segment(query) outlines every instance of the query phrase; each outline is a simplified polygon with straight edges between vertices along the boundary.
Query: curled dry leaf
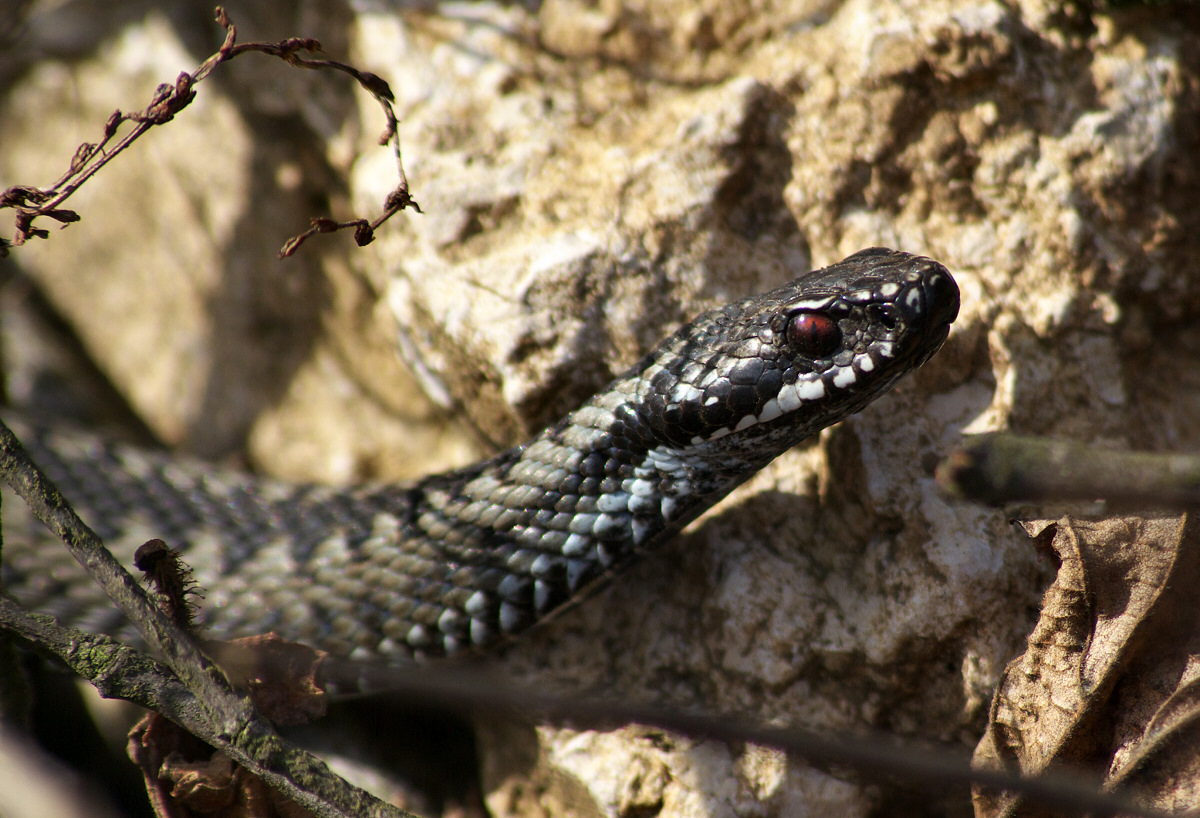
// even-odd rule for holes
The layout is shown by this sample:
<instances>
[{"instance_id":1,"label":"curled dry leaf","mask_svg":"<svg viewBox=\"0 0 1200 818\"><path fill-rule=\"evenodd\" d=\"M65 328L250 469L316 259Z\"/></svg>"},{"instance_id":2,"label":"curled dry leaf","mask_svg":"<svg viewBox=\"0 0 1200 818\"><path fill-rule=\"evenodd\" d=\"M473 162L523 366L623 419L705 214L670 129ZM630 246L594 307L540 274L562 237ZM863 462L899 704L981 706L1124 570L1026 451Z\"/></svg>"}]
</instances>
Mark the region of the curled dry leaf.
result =
<instances>
[{"instance_id":1,"label":"curled dry leaf","mask_svg":"<svg viewBox=\"0 0 1200 818\"><path fill-rule=\"evenodd\" d=\"M1200 537L1190 517L1165 515L1088 521L1072 518L1023 524L1037 544L1049 547L1060 562L1057 578L1045 595L1042 613L1024 654L1008 665L993 701L988 728L975 753L976 765L1035 775L1048 771L1078 771L1091 776L1105 789L1127 788L1149 807L1173 811L1200 809L1200 617L1196 617L1196 595L1200 585ZM1001 792L977 790L974 797L977 816L1031 816L1048 814L1035 804Z\"/></svg>"},{"instance_id":2,"label":"curled dry leaf","mask_svg":"<svg viewBox=\"0 0 1200 818\"><path fill-rule=\"evenodd\" d=\"M159 818L196 818L219 815L229 818L309 818L312 814L236 764L223 752L214 750L157 713L149 713L130 730L127 748L128 754L141 770L155 815Z\"/></svg>"},{"instance_id":3,"label":"curled dry leaf","mask_svg":"<svg viewBox=\"0 0 1200 818\"><path fill-rule=\"evenodd\" d=\"M247 690L255 705L263 715L279 726L303 724L325 715L328 705L327 694L319 682L320 668L327 654L302 644L286 641L272 633L228 641L207 641L204 648L220 666L235 687Z\"/></svg>"},{"instance_id":4,"label":"curled dry leaf","mask_svg":"<svg viewBox=\"0 0 1200 818\"><path fill-rule=\"evenodd\" d=\"M149 713L129 733L128 752L143 774L153 807L160 818L183 818L204 815L239 816L243 818L304 818L312 814L260 780L221 751L216 751L157 713ZM204 648L215 658L234 686L247 690L261 713L277 724L299 724L324 715L327 705L326 694L319 686L316 678L325 653L268 635L229 641L207 641Z\"/></svg>"}]
</instances>

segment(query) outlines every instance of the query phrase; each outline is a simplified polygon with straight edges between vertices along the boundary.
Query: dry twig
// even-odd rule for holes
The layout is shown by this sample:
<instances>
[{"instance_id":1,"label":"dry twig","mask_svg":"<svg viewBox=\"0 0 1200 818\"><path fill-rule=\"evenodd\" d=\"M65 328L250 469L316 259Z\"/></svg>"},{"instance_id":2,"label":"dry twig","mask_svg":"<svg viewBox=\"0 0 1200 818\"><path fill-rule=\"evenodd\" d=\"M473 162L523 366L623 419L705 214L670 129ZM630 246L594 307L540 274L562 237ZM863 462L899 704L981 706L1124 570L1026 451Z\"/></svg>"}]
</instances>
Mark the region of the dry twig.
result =
<instances>
[{"instance_id":1,"label":"dry twig","mask_svg":"<svg viewBox=\"0 0 1200 818\"><path fill-rule=\"evenodd\" d=\"M998 507L1011 503L1078 502L1107 501L1110 507L1174 508L1185 509L1200 507L1200 455L1106 450L1068 441L1001 433L967 436L961 448L950 454L939 466L936 474L941 485L953 495Z\"/></svg>"},{"instance_id":2,"label":"dry twig","mask_svg":"<svg viewBox=\"0 0 1200 818\"><path fill-rule=\"evenodd\" d=\"M216 21L226 29L225 43L192 73L181 72L173 84L160 84L146 109L130 113L116 111L107 119L100 142L80 144L67 171L49 188L15 185L0 193L0 209L10 208L16 211L14 239L0 239L0 256L6 255L9 247L22 245L32 238L48 239L49 231L34 225L38 218L49 218L64 225L81 220L78 213L62 207L63 203L103 167L153 127L168 123L196 97L195 86L209 76L217 66L246 52L256 52L276 57L296 67L340 71L353 77L381 106L387 123L378 144L393 146L399 183L386 198L383 213L373 220L358 218L342 222L326 218L313 218L310 229L286 241L278 254L280 258L291 256L309 236L354 227L356 243L360 246L370 243L378 226L399 211L408 208L422 212L411 195L403 165L393 95L386 81L376 75L335 60L303 56L321 49L319 41L309 38L290 38L274 43L260 42L236 43L236 28L222 7L216 7ZM134 127L117 140L117 132L125 122L134 123Z\"/></svg>"},{"instance_id":3,"label":"dry twig","mask_svg":"<svg viewBox=\"0 0 1200 818\"><path fill-rule=\"evenodd\" d=\"M151 600L134 578L121 566L39 470L9 428L0 421L0 476L59 539L134 625L161 663L112 639L59 626L52 618L28 613L9 600L0 598L0 627L54 655L98 688L102 695L126 699L156 711L228 755L233 760L316 815L337 818L364 816L403 818L409 815L340 780L318 758L283 741L247 698L232 687L222 672L181 628Z\"/></svg>"}]
</instances>

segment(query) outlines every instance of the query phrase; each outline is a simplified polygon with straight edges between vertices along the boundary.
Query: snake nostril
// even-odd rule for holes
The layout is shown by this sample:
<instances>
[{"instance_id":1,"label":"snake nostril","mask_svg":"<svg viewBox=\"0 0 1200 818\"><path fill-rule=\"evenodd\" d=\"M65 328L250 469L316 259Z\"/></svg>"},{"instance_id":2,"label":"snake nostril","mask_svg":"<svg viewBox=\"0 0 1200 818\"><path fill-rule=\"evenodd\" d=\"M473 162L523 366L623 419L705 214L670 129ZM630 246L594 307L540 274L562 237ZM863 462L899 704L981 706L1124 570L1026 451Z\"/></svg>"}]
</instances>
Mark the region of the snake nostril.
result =
<instances>
[{"instance_id":1,"label":"snake nostril","mask_svg":"<svg viewBox=\"0 0 1200 818\"><path fill-rule=\"evenodd\" d=\"M869 306L867 312L871 322L877 325L886 331L891 332L896 330L901 325L901 317L897 308L891 304L881 304Z\"/></svg>"}]
</instances>

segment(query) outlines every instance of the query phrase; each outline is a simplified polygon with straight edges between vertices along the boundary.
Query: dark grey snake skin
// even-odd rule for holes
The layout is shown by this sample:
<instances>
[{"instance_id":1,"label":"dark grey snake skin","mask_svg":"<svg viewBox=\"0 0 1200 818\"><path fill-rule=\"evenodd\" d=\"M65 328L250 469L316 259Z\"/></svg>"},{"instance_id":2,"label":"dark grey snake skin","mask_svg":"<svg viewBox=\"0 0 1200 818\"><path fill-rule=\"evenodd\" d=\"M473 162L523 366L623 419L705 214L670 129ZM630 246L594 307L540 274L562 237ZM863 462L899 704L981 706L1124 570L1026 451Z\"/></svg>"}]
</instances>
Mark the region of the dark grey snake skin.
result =
<instances>
[{"instance_id":1,"label":"dark grey snake skin","mask_svg":"<svg viewBox=\"0 0 1200 818\"><path fill-rule=\"evenodd\" d=\"M338 489L274 483L98 442L91 438L14 424L14 429L82 516L127 564L135 547L154 536L182 549L206 595L200 619L212 636L272 632L354 659L445 655L488 646L521 632L658 546L769 462L804 438L860 410L930 358L945 340L959 307L958 287L944 267L929 259L875 247L767 293L706 313L685 326L586 404L525 444L464 469L429 477L415 484ZM28 534L7 531L4 585L18 601L85 629L119 632L122 620L60 548L32 543Z\"/></svg>"}]
</instances>

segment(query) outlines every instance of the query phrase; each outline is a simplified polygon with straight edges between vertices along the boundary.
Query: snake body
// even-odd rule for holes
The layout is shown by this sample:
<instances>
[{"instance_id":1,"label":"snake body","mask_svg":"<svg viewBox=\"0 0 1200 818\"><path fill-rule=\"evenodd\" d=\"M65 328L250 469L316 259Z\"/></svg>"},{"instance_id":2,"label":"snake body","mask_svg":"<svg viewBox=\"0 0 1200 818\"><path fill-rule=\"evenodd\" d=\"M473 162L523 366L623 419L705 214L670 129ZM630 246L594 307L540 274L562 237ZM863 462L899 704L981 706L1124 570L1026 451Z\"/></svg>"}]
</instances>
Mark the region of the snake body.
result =
<instances>
[{"instance_id":1,"label":"snake body","mask_svg":"<svg viewBox=\"0 0 1200 818\"><path fill-rule=\"evenodd\" d=\"M125 561L138 545L155 536L180 549L206 595L200 620L214 637L274 632L344 657L365 660L451 655L495 645L535 624L656 548L763 466L806 437L862 409L939 350L959 309L958 287L944 267L926 258L874 247L766 293L703 314L683 327L585 404L525 444L463 469L432 476L415 483L341 489L267 481L60 432L14 425L33 456L105 542ZM27 534L6 534L5 589L24 604L86 629L117 632L123 623L61 548L34 547Z\"/></svg>"}]
</instances>

